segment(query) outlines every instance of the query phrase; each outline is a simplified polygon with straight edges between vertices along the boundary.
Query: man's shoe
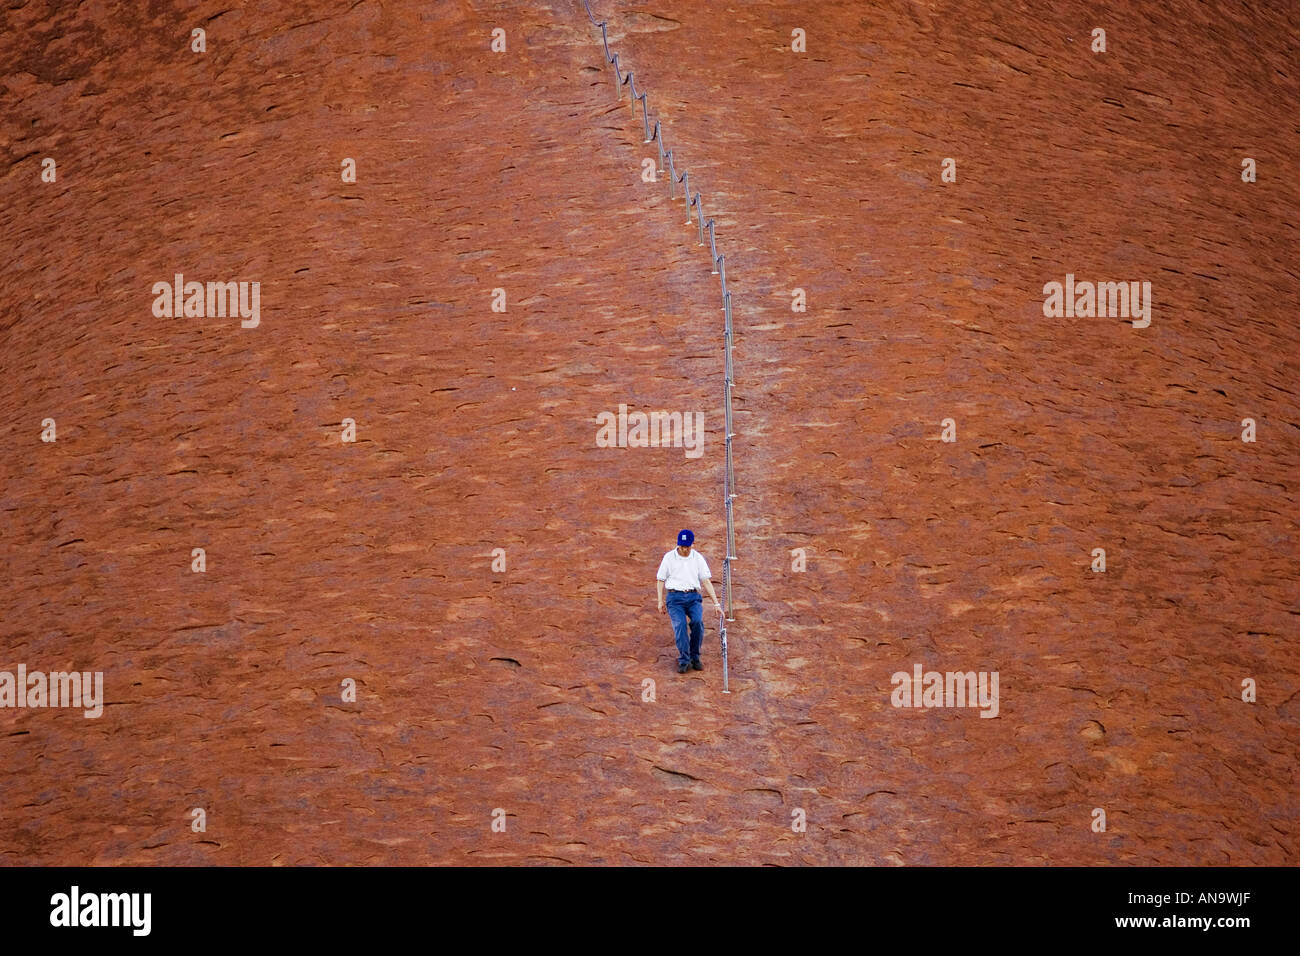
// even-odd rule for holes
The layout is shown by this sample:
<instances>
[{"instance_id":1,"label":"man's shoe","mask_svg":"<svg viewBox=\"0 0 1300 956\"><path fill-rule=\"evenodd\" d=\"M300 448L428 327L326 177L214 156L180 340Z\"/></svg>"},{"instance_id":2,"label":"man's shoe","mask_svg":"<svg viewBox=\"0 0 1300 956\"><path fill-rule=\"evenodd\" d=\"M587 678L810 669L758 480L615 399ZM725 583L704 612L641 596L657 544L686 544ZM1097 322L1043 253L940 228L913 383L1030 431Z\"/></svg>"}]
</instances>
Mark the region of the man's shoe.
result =
<instances>
[{"instance_id":1,"label":"man's shoe","mask_svg":"<svg viewBox=\"0 0 1300 956\"><path fill-rule=\"evenodd\" d=\"M699 658L694 658L691 663L692 670L702 671L703 667L702 663Z\"/></svg>"},{"instance_id":2,"label":"man's shoe","mask_svg":"<svg viewBox=\"0 0 1300 956\"><path fill-rule=\"evenodd\" d=\"M679 663L677 670L679 674L683 674L687 672L689 666L685 663Z\"/></svg>"}]
</instances>

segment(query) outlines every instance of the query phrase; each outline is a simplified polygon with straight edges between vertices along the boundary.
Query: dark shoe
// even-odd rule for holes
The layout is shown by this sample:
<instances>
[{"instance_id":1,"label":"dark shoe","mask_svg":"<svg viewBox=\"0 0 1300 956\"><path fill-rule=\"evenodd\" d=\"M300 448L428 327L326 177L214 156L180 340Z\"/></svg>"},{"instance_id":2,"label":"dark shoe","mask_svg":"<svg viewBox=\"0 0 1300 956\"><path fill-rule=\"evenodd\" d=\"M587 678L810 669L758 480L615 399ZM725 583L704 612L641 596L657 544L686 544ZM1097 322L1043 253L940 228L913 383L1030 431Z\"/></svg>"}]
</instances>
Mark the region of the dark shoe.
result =
<instances>
[{"instance_id":1,"label":"dark shoe","mask_svg":"<svg viewBox=\"0 0 1300 956\"><path fill-rule=\"evenodd\" d=\"M698 671L702 671L703 667L702 663L699 658L694 658L691 663L691 669Z\"/></svg>"},{"instance_id":2,"label":"dark shoe","mask_svg":"<svg viewBox=\"0 0 1300 956\"><path fill-rule=\"evenodd\" d=\"M677 670L679 674L683 674L687 672L689 666L685 663L679 663Z\"/></svg>"}]
</instances>

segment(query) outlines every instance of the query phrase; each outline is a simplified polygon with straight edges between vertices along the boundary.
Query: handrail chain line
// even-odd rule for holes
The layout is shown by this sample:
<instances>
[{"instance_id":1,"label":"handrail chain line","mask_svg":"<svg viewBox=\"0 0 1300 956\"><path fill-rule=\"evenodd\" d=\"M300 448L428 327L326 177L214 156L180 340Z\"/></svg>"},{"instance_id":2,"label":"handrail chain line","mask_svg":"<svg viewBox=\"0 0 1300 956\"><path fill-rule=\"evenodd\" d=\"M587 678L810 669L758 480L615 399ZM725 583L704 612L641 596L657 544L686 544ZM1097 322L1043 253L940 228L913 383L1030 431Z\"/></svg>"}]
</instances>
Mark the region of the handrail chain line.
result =
<instances>
[{"instance_id":1,"label":"handrail chain line","mask_svg":"<svg viewBox=\"0 0 1300 956\"><path fill-rule=\"evenodd\" d=\"M712 273L719 276L724 316L724 410L725 464L723 498L726 523L726 551L723 561L723 603L725 610L719 614L719 625L724 693L729 693L727 622L734 622L734 603L731 582L731 563L737 560L732 501L737 497L733 464L732 443L734 437L732 413L733 365L733 337L731 293L727 290L725 256L718 254L714 218L704 219L701 193L697 190L692 198L687 169L677 176L673 151L666 148L661 121L656 118L651 129L647 90L637 91L632 71L622 72L618 54L611 52L608 39L607 20L597 21L588 0L582 0L590 22L600 30L606 62L613 66L617 101L621 101L621 93L624 83L630 87L632 113L635 119L637 101L641 103L645 143L657 142L658 174L667 173L670 200L676 198L676 183L683 183L683 196L686 206L686 224L691 223L691 208L695 208L699 245L704 246L707 229Z\"/></svg>"}]
</instances>

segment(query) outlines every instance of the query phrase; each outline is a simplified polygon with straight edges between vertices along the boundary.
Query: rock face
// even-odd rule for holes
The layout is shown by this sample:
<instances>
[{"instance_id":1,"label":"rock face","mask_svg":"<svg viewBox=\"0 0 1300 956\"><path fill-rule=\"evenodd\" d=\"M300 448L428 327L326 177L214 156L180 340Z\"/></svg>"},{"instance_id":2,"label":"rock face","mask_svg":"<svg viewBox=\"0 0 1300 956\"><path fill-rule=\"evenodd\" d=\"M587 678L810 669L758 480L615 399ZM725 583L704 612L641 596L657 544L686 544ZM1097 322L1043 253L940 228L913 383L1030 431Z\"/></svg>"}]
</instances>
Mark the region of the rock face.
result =
<instances>
[{"instance_id":1,"label":"rock face","mask_svg":"<svg viewBox=\"0 0 1300 956\"><path fill-rule=\"evenodd\" d=\"M1 670L103 672L103 716L68 707L0 709L5 864L224 863L1289 863L1297 853L1297 349L1295 56L1285 29L1260 13L1175 2L1117 7L948 5L598 4L611 38L716 224L735 306L738 553L730 696L722 696L711 613L703 672L677 676L667 621L654 612L654 569L681 526L721 571L722 349L718 284L679 199L640 178L648 146L580 5L362 3L270 3L196 20L40 2L13 9L1 40L0 218L9 251L0 267L0 570L6 583ZM705 451L599 446L596 416L620 408L705 413ZM1151 325L1125 317L1044 317L1045 284L1149 281ZM246 329L238 315L155 315L155 283L259 282L259 324ZM997 675L997 710L894 707L916 670Z\"/></svg>"}]
</instances>

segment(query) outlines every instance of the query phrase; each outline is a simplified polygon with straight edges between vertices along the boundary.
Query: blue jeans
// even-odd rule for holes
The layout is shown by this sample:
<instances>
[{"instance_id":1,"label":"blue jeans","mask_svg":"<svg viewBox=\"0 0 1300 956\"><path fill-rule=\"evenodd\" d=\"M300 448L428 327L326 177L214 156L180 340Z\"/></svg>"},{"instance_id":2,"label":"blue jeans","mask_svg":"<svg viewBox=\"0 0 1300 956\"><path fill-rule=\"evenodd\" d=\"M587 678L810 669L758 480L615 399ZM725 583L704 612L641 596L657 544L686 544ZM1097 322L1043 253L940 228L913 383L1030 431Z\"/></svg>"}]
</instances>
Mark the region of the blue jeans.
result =
<instances>
[{"instance_id":1,"label":"blue jeans","mask_svg":"<svg viewBox=\"0 0 1300 956\"><path fill-rule=\"evenodd\" d=\"M698 591L685 592L669 590L666 593L666 609L672 623L675 641L679 656L679 665L688 664L695 660L699 659L703 635L702 597ZM688 642L687 630L688 620L690 633Z\"/></svg>"}]
</instances>

